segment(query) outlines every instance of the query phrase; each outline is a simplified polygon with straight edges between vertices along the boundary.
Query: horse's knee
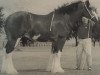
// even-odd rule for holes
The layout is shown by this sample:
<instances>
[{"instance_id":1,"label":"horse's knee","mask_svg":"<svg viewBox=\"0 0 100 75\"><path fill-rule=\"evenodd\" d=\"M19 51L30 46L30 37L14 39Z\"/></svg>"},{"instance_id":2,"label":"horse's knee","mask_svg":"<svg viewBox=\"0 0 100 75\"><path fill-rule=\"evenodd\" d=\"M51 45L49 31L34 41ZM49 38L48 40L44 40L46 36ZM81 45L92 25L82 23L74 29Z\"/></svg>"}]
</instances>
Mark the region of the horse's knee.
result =
<instances>
[{"instance_id":1,"label":"horse's knee","mask_svg":"<svg viewBox=\"0 0 100 75\"><path fill-rule=\"evenodd\" d=\"M6 52L7 54L10 53L14 50L14 48L16 41L8 41L5 47L6 48Z\"/></svg>"}]
</instances>

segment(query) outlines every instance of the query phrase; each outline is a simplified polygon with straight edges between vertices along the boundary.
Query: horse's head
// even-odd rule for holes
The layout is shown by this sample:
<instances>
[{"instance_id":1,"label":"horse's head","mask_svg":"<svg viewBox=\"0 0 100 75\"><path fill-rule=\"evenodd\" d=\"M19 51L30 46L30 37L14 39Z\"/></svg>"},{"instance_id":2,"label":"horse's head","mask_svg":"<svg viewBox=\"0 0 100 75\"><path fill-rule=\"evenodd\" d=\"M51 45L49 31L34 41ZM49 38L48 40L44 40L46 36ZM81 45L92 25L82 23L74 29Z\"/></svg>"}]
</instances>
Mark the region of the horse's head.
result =
<instances>
[{"instance_id":1,"label":"horse's head","mask_svg":"<svg viewBox=\"0 0 100 75\"><path fill-rule=\"evenodd\" d=\"M81 1L78 6L79 9L83 11L81 11L82 13L82 18L83 16L92 20L95 22L99 20L98 19L96 12L92 10L92 8L90 6L89 0L84 1L86 2Z\"/></svg>"},{"instance_id":2,"label":"horse's head","mask_svg":"<svg viewBox=\"0 0 100 75\"><path fill-rule=\"evenodd\" d=\"M74 2L70 4L65 4L57 9L56 10L57 13L62 14L66 14L71 15L72 19L77 21L77 19L84 17L88 18L94 21L97 21L98 19L96 12L94 11L93 10L90 4L89 0L84 1L86 2L80 1Z\"/></svg>"}]
</instances>

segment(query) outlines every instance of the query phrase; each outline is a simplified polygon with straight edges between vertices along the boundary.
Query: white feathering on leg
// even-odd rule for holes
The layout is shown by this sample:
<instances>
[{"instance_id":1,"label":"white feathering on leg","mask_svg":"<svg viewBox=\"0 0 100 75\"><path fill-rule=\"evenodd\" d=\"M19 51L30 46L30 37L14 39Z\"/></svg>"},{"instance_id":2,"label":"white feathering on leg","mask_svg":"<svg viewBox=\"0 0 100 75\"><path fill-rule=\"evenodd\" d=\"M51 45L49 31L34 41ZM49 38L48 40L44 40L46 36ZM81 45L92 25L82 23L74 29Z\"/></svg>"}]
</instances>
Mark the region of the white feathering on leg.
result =
<instances>
[{"instance_id":1,"label":"white feathering on leg","mask_svg":"<svg viewBox=\"0 0 100 75\"><path fill-rule=\"evenodd\" d=\"M17 72L13 65L12 58L12 53L7 54L6 52L6 48L5 47L7 43L8 39L7 41L7 37L5 33L4 32L0 38L3 42L2 44L3 52L3 56L1 69L1 73L5 73L12 74L18 73Z\"/></svg>"},{"instance_id":2,"label":"white feathering on leg","mask_svg":"<svg viewBox=\"0 0 100 75\"><path fill-rule=\"evenodd\" d=\"M7 49L3 48L3 57L2 62L1 73L5 73L6 71L6 50Z\"/></svg>"},{"instance_id":3,"label":"white feathering on leg","mask_svg":"<svg viewBox=\"0 0 100 75\"><path fill-rule=\"evenodd\" d=\"M60 50L59 52L54 54L53 62L52 65L51 72L55 73L58 72L63 73L64 71L61 67L60 59L61 55L61 54Z\"/></svg>"},{"instance_id":4,"label":"white feathering on leg","mask_svg":"<svg viewBox=\"0 0 100 75\"><path fill-rule=\"evenodd\" d=\"M14 67L12 60L12 53L6 54L6 49L4 47L3 52L4 50L3 55L3 60L2 64L1 73L14 74L18 73L17 72L15 68Z\"/></svg>"},{"instance_id":5,"label":"white feathering on leg","mask_svg":"<svg viewBox=\"0 0 100 75\"><path fill-rule=\"evenodd\" d=\"M6 73L11 74L16 74L17 72L17 71L14 67L12 59L12 53L8 53L10 54L7 54L6 59L6 64L7 62L6 67Z\"/></svg>"}]
</instances>

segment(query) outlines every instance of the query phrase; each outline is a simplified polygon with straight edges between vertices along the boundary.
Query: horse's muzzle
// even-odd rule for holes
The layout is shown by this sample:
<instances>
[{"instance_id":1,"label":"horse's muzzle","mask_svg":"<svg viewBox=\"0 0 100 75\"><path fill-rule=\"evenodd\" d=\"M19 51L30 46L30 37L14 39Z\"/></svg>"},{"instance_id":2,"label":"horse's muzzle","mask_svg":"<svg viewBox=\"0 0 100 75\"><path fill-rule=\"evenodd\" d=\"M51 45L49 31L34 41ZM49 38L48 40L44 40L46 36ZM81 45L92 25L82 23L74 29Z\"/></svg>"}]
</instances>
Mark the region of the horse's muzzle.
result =
<instances>
[{"instance_id":1,"label":"horse's muzzle","mask_svg":"<svg viewBox=\"0 0 100 75\"><path fill-rule=\"evenodd\" d=\"M90 19L96 23L98 20L97 18L93 17L94 18Z\"/></svg>"}]
</instances>

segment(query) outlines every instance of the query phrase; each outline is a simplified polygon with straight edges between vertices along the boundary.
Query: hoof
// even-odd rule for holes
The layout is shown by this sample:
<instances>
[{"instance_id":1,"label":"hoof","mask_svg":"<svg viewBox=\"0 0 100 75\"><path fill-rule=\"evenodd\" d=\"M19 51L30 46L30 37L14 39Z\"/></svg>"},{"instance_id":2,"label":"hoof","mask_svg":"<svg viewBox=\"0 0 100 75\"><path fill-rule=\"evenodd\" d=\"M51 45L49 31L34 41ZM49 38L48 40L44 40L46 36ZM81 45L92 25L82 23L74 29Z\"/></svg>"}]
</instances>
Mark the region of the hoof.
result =
<instances>
[{"instance_id":1,"label":"hoof","mask_svg":"<svg viewBox=\"0 0 100 75\"><path fill-rule=\"evenodd\" d=\"M18 74L17 70L13 69L11 70L7 70L6 73L9 74Z\"/></svg>"},{"instance_id":2,"label":"hoof","mask_svg":"<svg viewBox=\"0 0 100 75\"><path fill-rule=\"evenodd\" d=\"M64 71L61 67L60 69L56 69L51 71L53 73L64 73Z\"/></svg>"},{"instance_id":3,"label":"hoof","mask_svg":"<svg viewBox=\"0 0 100 75\"><path fill-rule=\"evenodd\" d=\"M1 73L10 74L18 74L18 72L16 70L12 71L11 70L5 71L1 70Z\"/></svg>"},{"instance_id":4,"label":"hoof","mask_svg":"<svg viewBox=\"0 0 100 75\"><path fill-rule=\"evenodd\" d=\"M12 71L8 71L8 72L5 73L8 74L18 74L18 72L17 71L13 71L12 73Z\"/></svg>"}]
</instances>

